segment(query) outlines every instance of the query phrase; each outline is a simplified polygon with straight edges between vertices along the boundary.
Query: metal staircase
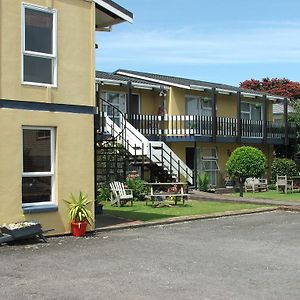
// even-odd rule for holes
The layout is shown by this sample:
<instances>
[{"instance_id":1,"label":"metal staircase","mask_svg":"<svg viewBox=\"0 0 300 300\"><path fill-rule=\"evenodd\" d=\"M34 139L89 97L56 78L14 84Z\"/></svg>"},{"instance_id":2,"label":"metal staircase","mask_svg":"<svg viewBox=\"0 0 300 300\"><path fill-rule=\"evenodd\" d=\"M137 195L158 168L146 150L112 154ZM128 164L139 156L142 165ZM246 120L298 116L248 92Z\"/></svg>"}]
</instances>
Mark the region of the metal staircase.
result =
<instances>
[{"instance_id":1,"label":"metal staircase","mask_svg":"<svg viewBox=\"0 0 300 300\"><path fill-rule=\"evenodd\" d=\"M122 163L124 170L130 166L136 166L147 167L152 175L158 180L163 181L186 181L193 185L193 172L163 141L150 141L140 132L128 122L124 114L115 107L103 99L100 99L108 106L110 106L110 112L114 111L114 113L109 116L106 112L102 111L100 113L102 120L102 135L107 137L106 139L102 139L102 143L99 148L104 156L109 143L114 145L118 150L115 151L118 158L127 158ZM106 174L114 175L123 173L110 170L105 170ZM114 148L109 148L112 153ZM122 152L121 148L127 150ZM114 165L118 165L117 161ZM121 164L119 160L119 167Z\"/></svg>"}]
</instances>

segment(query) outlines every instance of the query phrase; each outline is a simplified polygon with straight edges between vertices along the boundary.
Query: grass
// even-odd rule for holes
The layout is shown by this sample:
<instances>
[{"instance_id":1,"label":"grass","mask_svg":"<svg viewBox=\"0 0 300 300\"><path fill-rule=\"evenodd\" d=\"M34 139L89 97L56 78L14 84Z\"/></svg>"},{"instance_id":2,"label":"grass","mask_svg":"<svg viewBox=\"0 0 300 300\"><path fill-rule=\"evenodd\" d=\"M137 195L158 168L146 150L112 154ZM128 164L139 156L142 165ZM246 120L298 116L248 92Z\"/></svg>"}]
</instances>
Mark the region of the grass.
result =
<instances>
[{"instance_id":1,"label":"grass","mask_svg":"<svg viewBox=\"0 0 300 300\"><path fill-rule=\"evenodd\" d=\"M299 192L295 192L293 193L289 192L286 194L282 192L278 192L275 190L271 190L264 192L260 192L252 193L250 192L244 193L244 198L266 199L272 200L285 201L300 201L300 194ZM233 195L239 198L239 193L237 193Z\"/></svg>"},{"instance_id":2,"label":"grass","mask_svg":"<svg viewBox=\"0 0 300 300\"><path fill-rule=\"evenodd\" d=\"M146 221L150 221L173 217L186 216L210 214L214 213L230 211L234 211L246 209L260 208L263 206L259 205L242 203L231 203L219 202L203 201L189 200L187 205L183 206L181 203L176 206L155 208L150 205L146 206L145 202L141 201L135 202L134 203L133 207L127 206L119 207L111 206L109 202L104 203L104 214L133 220Z\"/></svg>"}]
</instances>

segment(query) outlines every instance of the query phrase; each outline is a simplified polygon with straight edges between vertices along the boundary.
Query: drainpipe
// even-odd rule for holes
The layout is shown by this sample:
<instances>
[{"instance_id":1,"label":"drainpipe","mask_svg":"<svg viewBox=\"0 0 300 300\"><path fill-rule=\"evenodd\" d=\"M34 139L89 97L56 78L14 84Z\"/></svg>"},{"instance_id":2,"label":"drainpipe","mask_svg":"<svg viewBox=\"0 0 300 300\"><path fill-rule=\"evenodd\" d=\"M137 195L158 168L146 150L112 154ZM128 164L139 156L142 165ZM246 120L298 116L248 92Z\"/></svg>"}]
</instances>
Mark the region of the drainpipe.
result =
<instances>
[{"instance_id":1,"label":"drainpipe","mask_svg":"<svg viewBox=\"0 0 300 300\"><path fill-rule=\"evenodd\" d=\"M130 81L128 81L127 85L128 89L127 104L127 117L129 122L131 123L131 115L132 107L131 109L132 103L132 82Z\"/></svg>"},{"instance_id":2,"label":"drainpipe","mask_svg":"<svg viewBox=\"0 0 300 300\"><path fill-rule=\"evenodd\" d=\"M161 85L159 96L161 97L161 101L159 111L159 116L161 116L161 134L159 140L163 140L165 124L164 120L165 114L165 100L166 92L163 85L162 87Z\"/></svg>"}]
</instances>

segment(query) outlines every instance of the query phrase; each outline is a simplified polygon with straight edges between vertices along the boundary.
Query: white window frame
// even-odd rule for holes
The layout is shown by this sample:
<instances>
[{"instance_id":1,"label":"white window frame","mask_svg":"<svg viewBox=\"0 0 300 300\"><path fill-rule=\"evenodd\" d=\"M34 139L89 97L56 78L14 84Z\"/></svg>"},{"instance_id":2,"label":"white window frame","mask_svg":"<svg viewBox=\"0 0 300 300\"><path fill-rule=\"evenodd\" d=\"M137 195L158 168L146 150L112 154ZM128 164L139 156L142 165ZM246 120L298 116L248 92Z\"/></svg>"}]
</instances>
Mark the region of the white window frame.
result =
<instances>
[{"instance_id":1,"label":"white window frame","mask_svg":"<svg viewBox=\"0 0 300 300\"><path fill-rule=\"evenodd\" d=\"M217 168L215 169L210 169L200 170L200 171L213 173L215 177L214 178L210 178L210 181L215 181L215 182L217 186L218 180L218 175L217 175L220 170L220 168L218 162L218 155L217 148L215 147L200 147L196 149L198 150L197 151L200 155L199 160L197 157L197 169L200 169L200 165L202 161L202 163L209 162L215 162ZM208 151L212 152L213 149L215 153L215 156L201 156L201 152L203 152ZM198 164L199 162L199 166Z\"/></svg>"},{"instance_id":2,"label":"white window frame","mask_svg":"<svg viewBox=\"0 0 300 300\"><path fill-rule=\"evenodd\" d=\"M209 101L212 101L212 98L208 96L203 96L188 94L186 94L185 97L185 114L188 115L187 110L188 112L188 100L192 98L196 99L197 101L197 113L193 115L199 115L204 116L203 112L205 111L203 110L210 111L210 118L212 115L212 106L210 107L203 107L203 103L207 103L203 100L206 98L209 98Z\"/></svg>"},{"instance_id":3,"label":"white window frame","mask_svg":"<svg viewBox=\"0 0 300 300\"><path fill-rule=\"evenodd\" d=\"M128 112L128 101L127 96L128 94L124 92L115 91L111 90L105 90L101 91L101 97L109 103L108 94L118 94L120 98L120 95L125 95L125 114L129 113ZM140 93L134 93L132 94L138 96L138 110L140 114L141 108L141 97ZM108 106L108 104L106 103L103 104L106 106ZM118 108L119 110L119 105Z\"/></svg>"},{"instance_id":4,"label":"white window frame","mask_svg":"<svg viewBox=\"0 0 300 300\"><path fill-rule=\"evenodd\" d=\"M241 114L248 114L250 118L249 117L250 122L252 120L253 122L252 110L252 106L261 105L261 103L259 102L254 102L242 101L242 103L250 104L249 105L250 111L247 111L241 110ZM262 119L259 120L260 122L263 118L263 109L261 109L261 114L260 118Z\"/></svg>"},{"instance_id":5,"label":"white window frame","mask_svg":"<svg viewBox=\"0 0 300 300\"><path fill-rule=\"evenodd\" d=\"M51 200L46 202L38 202L26 203L22 203L22 207L28 207L44 205L55 204L55 199L54 195L55 191L55 147L56 129L53 127L44 127L26 126L22 126L22 149L21 153L22 163L22 180L24 176L25 177L50 177L51 175ZM50 172L24 172L24 165L23 158L24 146L23 141L24 129L31 130L50 130L50 146L51 164L51 168Z\"/></svg>"},{"instance_id":6,"label":"white window frame","mask_svg":"<svg viewBox=\"0 0 300 300\"><path fill-rule=\"evenodd\" d=\"M30 4L22 3L22 56L21 60L22 64L21 72L22 84L27 85L37 86L44 87L57 87L57 10ZM53 14L53 35L52 39L53 43L53 54L42 53L38 52L30 51L26 50L25 45L25 20L26 22L25 15L25 9L29 9ZM53 60L53 83L50 84L46 83L30 82L24 80L24 55L33 57L46 58Z\"/></svg>"}]
</instances>

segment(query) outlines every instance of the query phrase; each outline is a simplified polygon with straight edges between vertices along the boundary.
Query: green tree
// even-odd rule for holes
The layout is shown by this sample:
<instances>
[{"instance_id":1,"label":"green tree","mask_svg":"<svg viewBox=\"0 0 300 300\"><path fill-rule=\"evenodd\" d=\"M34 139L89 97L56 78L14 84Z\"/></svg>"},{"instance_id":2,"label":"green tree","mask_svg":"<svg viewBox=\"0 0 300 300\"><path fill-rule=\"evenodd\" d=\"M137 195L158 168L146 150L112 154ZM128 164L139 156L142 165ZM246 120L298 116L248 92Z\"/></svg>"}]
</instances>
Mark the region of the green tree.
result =
<instances>
[{"instance_id":1,"label":"green tree","mask_svg":"<svg viewBox=\"0 0 300 300\"><path fill-rule=\"evenodd\" d=\"M234 150L230 156L226 164L226 168L229 175L237 179L239 183L240 197L243 197L243 188L246 178L251 177L260 177L264 172L266 168L266 158L262 151L256 148L248 146L243 146Z\"/></svg>"},{"instance_id":2,"label":"green tree","mask_svg":"<svg viewBox=\"0 0 300 300\"><path fill-rule=\"evenodd\" d=\"M275 158L272 164L271 169L271 182L274 183L275 183L277 179L277 175L282 176L283 176L287 175L288 177L297 176L298 174L298 169L296 164L293 160L282 158Z\"/></svg>"}]
</instances>

